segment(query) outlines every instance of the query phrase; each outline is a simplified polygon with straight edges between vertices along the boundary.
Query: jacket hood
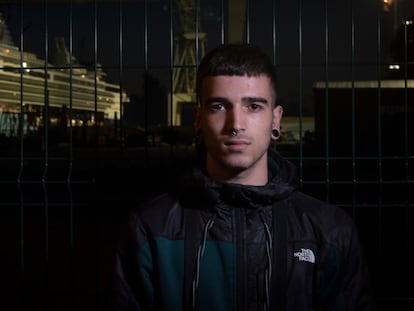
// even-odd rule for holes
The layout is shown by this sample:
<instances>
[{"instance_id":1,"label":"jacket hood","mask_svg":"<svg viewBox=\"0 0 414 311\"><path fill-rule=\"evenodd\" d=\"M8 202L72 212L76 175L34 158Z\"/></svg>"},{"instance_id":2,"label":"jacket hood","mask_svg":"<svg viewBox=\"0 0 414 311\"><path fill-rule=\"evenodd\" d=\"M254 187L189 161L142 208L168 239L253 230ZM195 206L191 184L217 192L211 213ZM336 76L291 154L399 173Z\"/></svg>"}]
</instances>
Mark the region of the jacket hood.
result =
<instances>
[{"instance_id":1,"label":"jacket hood","mask_svg":"<svg viewBox=\"0 0 414 311\"><path fill-rule=\"evenodd\" d=\"M249 186L231 183L225 183L215 180L209 176L205 167L204 162L198 162L190 176L184 180L184 189L182 189L182 200L184 204L187 203L196 206L193 203L197 202L198 209L208 209L216 205L221 202L229 204L233 206L244 208L258 208L265 205L269 205L276 201L286 198L289 194L297 189L297 171L295 166L290 162L282 157L275 151L269 149L268 157L269 182L263 186Z\"/></svg>"}]
</instances>

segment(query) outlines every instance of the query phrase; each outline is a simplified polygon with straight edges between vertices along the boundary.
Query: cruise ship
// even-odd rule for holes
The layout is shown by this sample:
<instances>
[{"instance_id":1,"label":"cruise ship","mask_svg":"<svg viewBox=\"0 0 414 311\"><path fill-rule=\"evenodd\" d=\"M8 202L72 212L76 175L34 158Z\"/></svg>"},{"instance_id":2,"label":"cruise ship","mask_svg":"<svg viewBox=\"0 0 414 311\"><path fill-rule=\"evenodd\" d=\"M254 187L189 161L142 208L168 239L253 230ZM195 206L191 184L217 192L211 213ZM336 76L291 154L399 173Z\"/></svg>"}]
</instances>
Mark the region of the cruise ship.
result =
<instances>
[{"instance_id":1,"label":"cruise ship","mask_svg":"<svg viewBox=\"0 0 414 311\"><path fill-rule=\"evenodd\" d=\"M36 55L26 51L22 51L14 44L5 20L0 12L0 135L8 137L18 136L22 128L24 134L33 133L44 127L46 119L50 128L56 127L63 128L70 126L75 127L86 127L95 126L104 127L110 125L115 127L120 116L121 104L129 101L127 94L117 85L105 81L106 75L98 63L97 70L89 70L78 63L75 57L71 56L63 38L55 38L56 52L53 63L41 59Z\"/></svg>"}]
</instances>

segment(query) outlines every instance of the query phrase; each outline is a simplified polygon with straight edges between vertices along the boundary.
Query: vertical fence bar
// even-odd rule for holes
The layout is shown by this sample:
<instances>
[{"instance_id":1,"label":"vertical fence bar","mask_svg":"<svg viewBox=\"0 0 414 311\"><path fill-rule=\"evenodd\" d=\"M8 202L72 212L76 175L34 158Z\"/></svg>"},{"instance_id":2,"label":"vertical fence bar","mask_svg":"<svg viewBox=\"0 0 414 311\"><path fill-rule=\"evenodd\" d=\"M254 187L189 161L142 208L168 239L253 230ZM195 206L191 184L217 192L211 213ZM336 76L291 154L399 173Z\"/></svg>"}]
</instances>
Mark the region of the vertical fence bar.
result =
<instances>
[{"instance_id":1,"label":"vertical fence bar","mask_svg":"<svg viewBox=\"0 0 414 311\"><path fill-rule=\"evenodd\" d=\"M329 132L329 30L328 7L328 0L325 0L325 173L326 201L330 201L330 161L329 140L330 139Z\"/></svg>"},{"instance_id":2,"label":"vertical fence bar","mask_svg":"<svg viewBox=\"0 0 414 311\"><path fill-rule=\"evenodd\" d=\"M94 118L93 122L94 134L93 140L94 138L94 143L95 151L98 146L99 133L98 132L98 96L97 74L98 68L98 12L98 1L100 0L94 0L94 43L93 49L94 56L94 60L93 58L94 64L93 63L94 69Z\"/></svg>"},{"instance_id":3,"label":"vertical fence bar","mask_svg":"<svg viewBox=\"0 0 414 311\"><path fill-rule=\"evenodd\" d=\"M224 4L225 0L221 0L220 4L221 4L220 10L221 14L220 18L221 20L220 42L223 43L225 42L225 26L224 19L225 21L224 15L225 17L224 10Z\"/></svg>"},{"instance_id":4,"label":"vertical fence bar","mask_svg":"<svg viewBox=\"0 0 414 311\"><path fill-rule=\"evenodd\" d=\"M377 83L377 106L378 112L377 116L378 120L378 125L377 129L378 135L377 137L378 141L378 182L379 186L378 209L379 218L378 216L378 256L379 260L378 265L378 271L382 271L383 241L382 236L383 228L383 200L382 196L383 190L383 180L382 145L382 132L381 103L381 37L382 33L381 24L381 5L378 0L377 11L377 76L378 74ZM378 273L378 282L379 286L378 290L381 296L383 290L382 283L383 279L381 273Z\"/></svg>"},{"instance_id":5,"label":"vertical fence bar","mask_svg":"<svg viewBox=\"0 0 414 311\"><path fill-rule=\"evenodd\" d=\"M95 191L97 187L97 176L98 166L97 162L98 156L98 137L97 116L98 118L97 109L97 97L98 99L97 90L97 68L98 70L97 61L98 35L98 0L94 0L92 5L93 5L93 64L92 64L94 72L93 71L94 80L93 84L94 100L94 108L92 116L93 116L91 133L89 134L93 137L88 138L92 140L93 162L94 162L92 169L92 181ZM99 287L99 275L96 269L94 273L95 286L97 290ZM95 301L96 305L100 304L99 303L99 298L96 294ZM98 259L98 249L95 249L95 255ZM97 237L99 232L96 232ZM94 229L97 231L97 228Z\"/></svg>"},{"instance_id":6,"label":"vertical fence bar","mask_svg":"<svg viewBox=\"0 0 414 311\"><path fill-rule=\"evenodd\" d=\"M69 56L70 54L69 63L69 138L68 161L68 165L66 181L67 188L69 196L69 209L70 221L69 226L70 248L73 249L73 237L74 233L73 222L73 208L72 195L71 182L73 167L73 128L72 124L73 116L73 56L72 58L73 52L73 0L71 0L69 7ZM64 129L65 127L68 125L64 125Z\"/></svg>"},{"instance_id":7,"label":"vertical fence bar","mask_svg":"<svg viewBox=\"0 0 414 311\"><path fill-rule=\"evenodd\" d=\"M303 143L302 138L303 122L302 124L303 118L303 28L303 23L302 18L303 10L302 8L303 4L302 0L299 0L298 19L298 35L299 57L298 61L299 65L298 71L299 75L299 83L298 87L299 97L299 182L301 189L303 186Z\"/></svg>"},{"instance_id":8,"label":"vertical fence bar","mask_svg":"<svg viewBox=\"0 0 414 311\"><path fill-rule=\"evenodd\" d=\"M272 59L276 69L278 65L277 60L277 54L276 50L277 46L277 30L276 21L277 7L277 3L276 5L277 0L273 0L272 3ZM278 144L274 143L270 145L275 150L277 149L277 145ZM275 105L277 105L278 101L278 95L280 94L276 94L276 100ZM300 187L302 187L302 184L300 184Z\"/></svg>"},{"instance_id":9,"label":"vertical fence bar","mask_svg":"<svg viewBox=\"0 0 414 311\"><path fill-rule=\"evenodd\" d=\"M277 7L277 3L276 5L277 0L273 0L272 3L272 52L272 59L275 66L277 68L277 55L276 51L277 45L277 34L276 19ZM272 142L270 147L274 150L278 149L277 148L277 144ZM278 102L278 95L280 94L276 94L276 100L275 104L279 103ZM302 186L300 183L300 187Z\"/></svg>"},{"instance_id":10,"label":"vertical fence bar","mask_svg":"<svg viewBox=\"0 0 414 311\"><path fill-rule=\"evenodd\" d=\"M24 199L22 187L22 177L24 166L24 154L23 125L23 73L22 66L23 60L24 38L24 31L23 4L21 0L20 5L20 70L20 112L20 124L19 139L20 137L19 146L19 167L17 176L16 180L17 184L19 197L20 217L20 280L20 284L23 288L24 273L25 269L25 241L24 237L25 231L25 221L24 223L25 210Z\"/></svg>"},{"instance_id":11,"label":"vertical fence bar","mask_svg":"<svg viewBox=\"0 0 414 311\"><path fill-rule=\"evenodd\" d=\"M351 116L352 122L351 126L352 154L352 190L352 215L354 220L356 221L356 198L357 186L356 163L356 124L355 120L356 116L355 90L355 25L354 4L354 0L350 0L351 28L351 90Z\"/></svg>"},{"instance_id":12,"label":"vertical fence bar","mask_svg":"<svg viewBox=\"0 0 414 311\"><path fill-rule=\"evenodd\" d=\"M250 22L251 17L250 16L250 0L246 0L246 39L245 37L246 43L250 43L251 39L250 34L251 29L249 28L251 27Z\"/></svg>"},{"instance_id":13,"label":"vertical fence bar","mask_svg":"<svg viewBox=\"0 0 414 311\"><path fill-rule=\"evenodd\" d=\"M195 3L196 10L195 11L195 62L194 66L197 67L199 60L200 55L199 48L199 34L201 22L200 19L200 0L196 0ZM195 71L195 68L192 69Z\"/></svg>"},{"instance_id":14,"label":"vertical fence bar","mask_svg":"<svg viewBox=\"0 0 414 311\"><path fill-rule=\"evenodd\" d=\"M408 241L409 233L409 220L408 222L409 214L408 210L409 198L409 177L408 154L409 156L408 147L408 78L409 80L408 71L408 66L409 62L408 55L408 44L409 40L408 35L408 27L413 21L408 19L404 21L404 134L405 138L404 143L404 165L406 173L405 180L405 187L406 191L405 198L404 214L405 218L404 226L405 240L404 246L405 250L405 254L409 254L409 245ZM409 310L409 289L409 280L408 273L405 273L404 280L404 291L403 296L404 302L404 310ZM409 265L409 261L408 256L404 256L404 271L408 271Z\"/></svg>"},{"instance_id":15,"label":"vertical fence bar","mask_svg":"<svg viewBox=\"0 0 414 311\"><path fill-rule=\"evenodd\" d=\"M118 4L119 10L119 30L118 34L119 40L118 46L119 50L119 64L118 62L119 70L119 77L120 81L119 85L120 109L120 115L118 116L119 120L118 125L116 122L116 117L114 123L114 127L115 139L118 135L119 142L122 142L124 137L123 133L124 121L123 107L124 109L123 100L124 76L123 49L124 45L123 44L123 9L122 0L119 0ZM120 147L121 152L124 150L122 143Z\"/></svg>"},{"instance_id":16,"label":"vertical fence bar","mask_svg":"<svg viewBox=\"0 0 414 311\"><path fill-rule=\"evenodd\" d=\"M173 106L174 86L174 82L175 84L174 77L174 60L176 56L174 50L174 29L175 31L174 22L174 17L173 13L174 7L172 1L174 0L169 0L169 7L168 5L169 10L169 14L170 34L169 32L170 37L170 41L169 62L169 83L170 93L168 105L169 105L169 111L172 111L169 115L169 123L172 127L173 123Z\"/></svg>"},{"instance_id":17,"label":"vertical fence bar","mask_svg":"<svg viewBox=\"0 0 414 311\"><path fill-rule=\"evenodd\" d=\"M72 182L73 160L73 128L72 124L73 116L73 51L73 0L70 0L69 7L69 77L69 138L68 161L68 165L66 181L66 185L69 201L69 267L70 273L69 280L71 287L69 288L73 288L75 283L74 276L76 271L74 257L75 248L74 241L74 208L73 203ZM62 127L66 128L67 124ZM71 299L74 300L74 297ZM71 294L73 295L73 291Z\"/></svg>"},{"instance_id":18,"label":"vertical fence bar","mask_svg":"<svg viewBox=\"0 0 414 311\"><path fill-rule=\"evenodd\" d=\"M272 52L273 62L275 65L276 67L276 56L277 38L277 33L276 20L277 6L276 4L277 0L273 0L272 3L272 45Z\"/></svg>"},{"instance_id":19,"label":"vertical fence bar","mask_svg":"<svg viewBox=\"0 0 414 311\"><path fill-rule=\"evenodd\" d=\"M48 24L48 5L46 0L43 5L44 11L44 31L45 43L44 47L45 51L44 72L44 146L44 163L41 181L44 197L44 219L45 249L44 253L45 257L44 263L45 267L44 274L44 300L46 311L48 308L49 303L48 298L48 288L49 282L48 278L49 268L49 196L47 186L47 178L49 163L49 126L50 118L49 103L48 66L49 59L48 38L49 33Z\"/></svg>"},{"instance_id":20,"label":"vertical fence bar","mask_svg":"<svg viewBox=\"0 0 414 311\"><path fill-rule=\"evenodd\" d=\"M145 111L144 122L145 134L148 135L149 125L149 117L148 113L149 109L149 79L148 75L149 75L148 52L148 21L149 23L148 16L148 0L144 0L144 101ZM144 143L145 153L144 161L148 164L149 160L149 153L147 141Z\"/></svg>"}]
</instances>

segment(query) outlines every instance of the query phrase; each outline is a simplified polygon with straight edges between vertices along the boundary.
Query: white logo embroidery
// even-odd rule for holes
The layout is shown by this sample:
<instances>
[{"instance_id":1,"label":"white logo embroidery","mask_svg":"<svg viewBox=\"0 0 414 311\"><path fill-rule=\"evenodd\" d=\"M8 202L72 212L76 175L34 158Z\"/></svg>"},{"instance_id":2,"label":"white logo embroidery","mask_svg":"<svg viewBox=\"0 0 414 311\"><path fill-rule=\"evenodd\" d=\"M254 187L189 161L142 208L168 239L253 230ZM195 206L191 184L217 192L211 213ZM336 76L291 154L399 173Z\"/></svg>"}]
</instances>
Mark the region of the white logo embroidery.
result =
<instances>
[{"instance_id":1,"label":"white logo embroidery","mask_svg":"<svg viewBox=\"0 0 414 311\"><path fill-rule=\"evenodd\" d=\"M302 248L300 252L294 252L294 257L298 257L299 262L300 261L304 261L312 263L315 263L315 256L312 250L308 249L304 249Z\"/></svg>"}]
</instances>

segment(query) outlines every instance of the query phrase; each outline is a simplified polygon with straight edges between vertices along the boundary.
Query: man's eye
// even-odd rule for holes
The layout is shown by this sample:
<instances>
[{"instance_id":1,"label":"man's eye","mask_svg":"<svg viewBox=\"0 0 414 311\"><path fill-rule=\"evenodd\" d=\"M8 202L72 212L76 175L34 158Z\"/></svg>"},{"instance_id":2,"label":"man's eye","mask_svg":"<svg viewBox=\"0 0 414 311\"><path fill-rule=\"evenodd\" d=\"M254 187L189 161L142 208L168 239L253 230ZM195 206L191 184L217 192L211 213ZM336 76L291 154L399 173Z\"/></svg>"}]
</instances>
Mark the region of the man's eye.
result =
<instances>
[{"instance_id":1,"label":"man's eye","mask_svg":"<svg viewBox=\"0 0 414 311\"><path fill-rule=\"evenodd\" d=\"M256 111L261 109L261 106L257 104L253 103L251 103L249 108L251 109L249 110Z\"/></svg>"},{"instance_id":2,"label":"man's eye","mask_svg":"<svg viewBox=\"0 0 414 311\"><path fill-rule=\"evenodd\" d=\"M210 108L213 110L220 110L224 109L224 105L220 103L215 103L217 104L212 104Z\"/></svg>"}]
</instances>

